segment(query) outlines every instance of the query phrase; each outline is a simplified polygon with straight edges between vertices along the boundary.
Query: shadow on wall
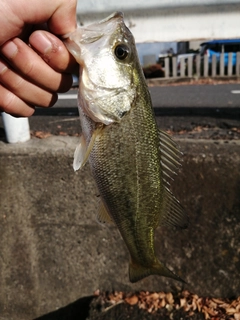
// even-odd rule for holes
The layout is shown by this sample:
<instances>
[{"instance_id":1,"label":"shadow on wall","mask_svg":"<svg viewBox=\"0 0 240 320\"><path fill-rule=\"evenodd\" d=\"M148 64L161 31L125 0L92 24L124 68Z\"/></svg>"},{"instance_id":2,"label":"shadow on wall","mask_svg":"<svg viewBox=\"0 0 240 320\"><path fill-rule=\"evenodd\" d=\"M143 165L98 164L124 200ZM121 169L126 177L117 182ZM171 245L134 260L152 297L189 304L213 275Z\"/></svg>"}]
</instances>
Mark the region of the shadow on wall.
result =
<instances>
[{"instance_id":1,"label":"shadow on wall","mask_svg":"<svg viewBox=\"0 0 240 320\"><path fill-rule=\"evenodd\" d=\"M90 305L94 297L95 296L89 296L80 299L64 307L57 310L44 315L34 319L35 320L74 320L78 319L85 320L89 315L89 311Z\"/></svg>"}]
</instances>

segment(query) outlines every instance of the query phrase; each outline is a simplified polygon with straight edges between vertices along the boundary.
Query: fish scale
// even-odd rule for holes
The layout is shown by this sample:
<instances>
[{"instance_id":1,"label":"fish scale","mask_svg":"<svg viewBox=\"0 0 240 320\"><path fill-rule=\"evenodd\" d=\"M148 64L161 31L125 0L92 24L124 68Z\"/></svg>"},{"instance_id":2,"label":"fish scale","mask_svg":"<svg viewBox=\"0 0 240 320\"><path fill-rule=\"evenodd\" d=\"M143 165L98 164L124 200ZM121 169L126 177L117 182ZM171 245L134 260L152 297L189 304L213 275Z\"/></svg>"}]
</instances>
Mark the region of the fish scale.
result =
<instances>
[{"instance_id":1,"label":"fish scale","mask_svg":"<svg viewBox=\"0 0 240 320\"><path fill-rule=\"evenodd\" d=\"M135 282L149 275L163 275L180 281L184 281L162 264L156 256L154 241L155 230L159 224L163 224L185 228L187 224L187 215L176 198L172 194L168 187L169 181L176 171L179 165L179 152L176 145L167 134L158 130L152 106L151 99L137 55L134 39L131 33L124 23L122 13L114 13L103 21L86 27L80 27L73 33L69 35L65 45L73 54L80 65L79 110L83 133L74 155L74 169L78 170L89 160L91 171L99 191L101 202L98 214L99 221L112 223L116 225L130 253L129 276L131 282Z\"/></svg>"}]
</instances>

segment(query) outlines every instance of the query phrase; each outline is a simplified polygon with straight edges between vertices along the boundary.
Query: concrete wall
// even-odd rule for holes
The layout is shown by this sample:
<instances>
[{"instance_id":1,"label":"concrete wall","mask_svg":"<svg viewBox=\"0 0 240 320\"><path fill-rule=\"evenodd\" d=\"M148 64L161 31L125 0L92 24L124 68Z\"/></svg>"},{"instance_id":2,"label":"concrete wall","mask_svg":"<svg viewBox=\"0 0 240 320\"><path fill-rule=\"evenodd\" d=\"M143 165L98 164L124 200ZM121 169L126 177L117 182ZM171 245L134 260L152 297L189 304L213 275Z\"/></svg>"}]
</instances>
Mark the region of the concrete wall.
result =
<instances>
[{"instance_id":1,"label":"concrete wall","mask_svg":"<svg viewBox=\"0 0 240 320\"><path fill-rule=\"evenodd\" d=\"M98 200L97 193L88 165L79 173L74 173L72 167L73 152L78 139L71 137L51 137L43 140L34 139L27 143L11 146L0 141L0 319L30 319L57 309L82 297L90 295L97 289L104 290L165 290L182 289L181 284L173 280L160 277L149 277L133 285L128 280L128 253L122 240L114 227L104 228L95 221ZM173 186L174 192L189 213L191 225L187 232L163 228L158 229L156 239L160 260L164 262L189 283L185 288L201 295L210 295L225 297L240 295L240 172L239 141L226 143L216 143L210 140L180 140L179 143L185 155L182 169Z\"/></svg>"}]
</instances>

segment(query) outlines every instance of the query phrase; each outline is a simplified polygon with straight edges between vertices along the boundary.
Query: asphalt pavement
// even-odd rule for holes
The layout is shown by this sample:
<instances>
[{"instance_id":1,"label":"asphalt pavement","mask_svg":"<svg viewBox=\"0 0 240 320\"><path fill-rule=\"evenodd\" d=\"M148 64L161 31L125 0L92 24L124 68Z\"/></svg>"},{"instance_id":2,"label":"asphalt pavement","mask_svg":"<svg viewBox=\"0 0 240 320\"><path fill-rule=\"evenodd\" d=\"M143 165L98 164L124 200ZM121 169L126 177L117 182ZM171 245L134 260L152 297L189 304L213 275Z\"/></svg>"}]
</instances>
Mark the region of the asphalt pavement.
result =
<instances>
[{"instance_id":1,"label":"asphalt pavement","mask_svg":"<svg viewBox=\"0 0 240 320\"><path fill-rule=\"evenodd\" d=\"M209 107L213 108L218 107L220 108L225 107L240 107L240 84L222 84L212 85L206 84L208 85L175 85L157 86L149 87L152 99L153 105L155 108L174 107ZM77 93L78 89L75 88L63 94L59 94L59 99L55 105L55 107L72 107L76 106L77 100Z\"/></svg>"},{"instance_id":2,"label":"asphalt pavement","mask_svg":"<svg viewBox=\"0 0 240 320\"><path fill-rule=\"evenodd\" d=\"M207 85L186 84L182 85L150 86L149 88L151 95L154 109L157 119L158 124L161 129L174 132L173 134L185 131L188 133L198 127L212 128L217 132L223 132L217 136L225 138L235 137L239 138L239 133L235 131L229 135L229 128L237 128L239 131L240 123L240 84L231 84L227 84ZM79 123L77 104L77 97L78 89L75 88L63 94L59 94L59 98L54 107L45 109L43 108L36 108L35 115L29 118L31 132L40 137L48 134L61 135L79 135L81 131ZM0 138L4 140L4 132L1 116L0 119ZM205 135L212 137L212 133L209 131L204 131ZM182 134L181 137L186 137Z\"/></svg>"},{"instance_id":3,"label":"asphalt pavement","mask_svg":"<svg viewBox=\"0 0 240 320\"><path fill-rule=\"evenodd\" d=\"M239 114L238 110L240 107L240 84L222 84L212 85L206 84L208 85L177 85L155 86L150 86L149 89L151 94L153 106L156 110L156 114L169 113L174 112L175 115L193 114L212 114L221 112ZM77 106L77 87L64 94L59 94L59 99L53 108L52 112L60 113L62 114L63 110L58 110L58 108L68 108L65 112L75 114L76 110L73 109ZM37 113L43 113L45 110L38 110Z\"/></svg>"},{"instance_id":4,"label":"asphalt pavement","mask_svg":"<svg viewBox=\"0 0 240 320\"><path fill-rule=\"evenodd\" d=\"M240 108L240 84L222 84L212 85L206 84L208 85L178 85L153 87L149 87L153 102L153 106L157 108L172 107L193 107L191 108L199 107L203 108L207 107L212 108L222 108L229 107Z\"/></svg>"}]
</instances>

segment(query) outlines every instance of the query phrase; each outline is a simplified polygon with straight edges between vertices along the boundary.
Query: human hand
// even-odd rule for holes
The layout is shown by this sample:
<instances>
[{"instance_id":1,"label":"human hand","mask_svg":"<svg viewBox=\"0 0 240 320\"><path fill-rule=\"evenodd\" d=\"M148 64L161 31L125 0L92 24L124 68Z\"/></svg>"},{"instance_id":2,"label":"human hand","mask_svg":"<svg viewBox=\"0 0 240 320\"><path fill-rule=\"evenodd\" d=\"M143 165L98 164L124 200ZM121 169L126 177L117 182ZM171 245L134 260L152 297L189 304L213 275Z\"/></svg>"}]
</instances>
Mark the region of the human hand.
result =
<instances>
[{"instance_id":1,"label":"human hand","mask_svg":"<svg viewBox=\"0 0 240 320\"><path fill-rule=\"evenodd\" d=\"M5 13L4 17L8 17L8 21L0 21L0 110L16 116L31 116L34 112L34 106L51 107L57 100L57 92L65 92L71 87L72 81L71 73L76 66L76 62L67 50L64 44L56 35L63 35L74 30L76 25L75 15L76 5L76 0L51 0L50 2L46 0L31 0L31 7L28 0L23 0L15 2L12 0L1 0L0 10L2 6ZM37 29L42 27L35 25L43 22L47 23L47 28L50 32L42 30L37 30L32 33L33 27Z\"/></svg>"}]
</instances>

